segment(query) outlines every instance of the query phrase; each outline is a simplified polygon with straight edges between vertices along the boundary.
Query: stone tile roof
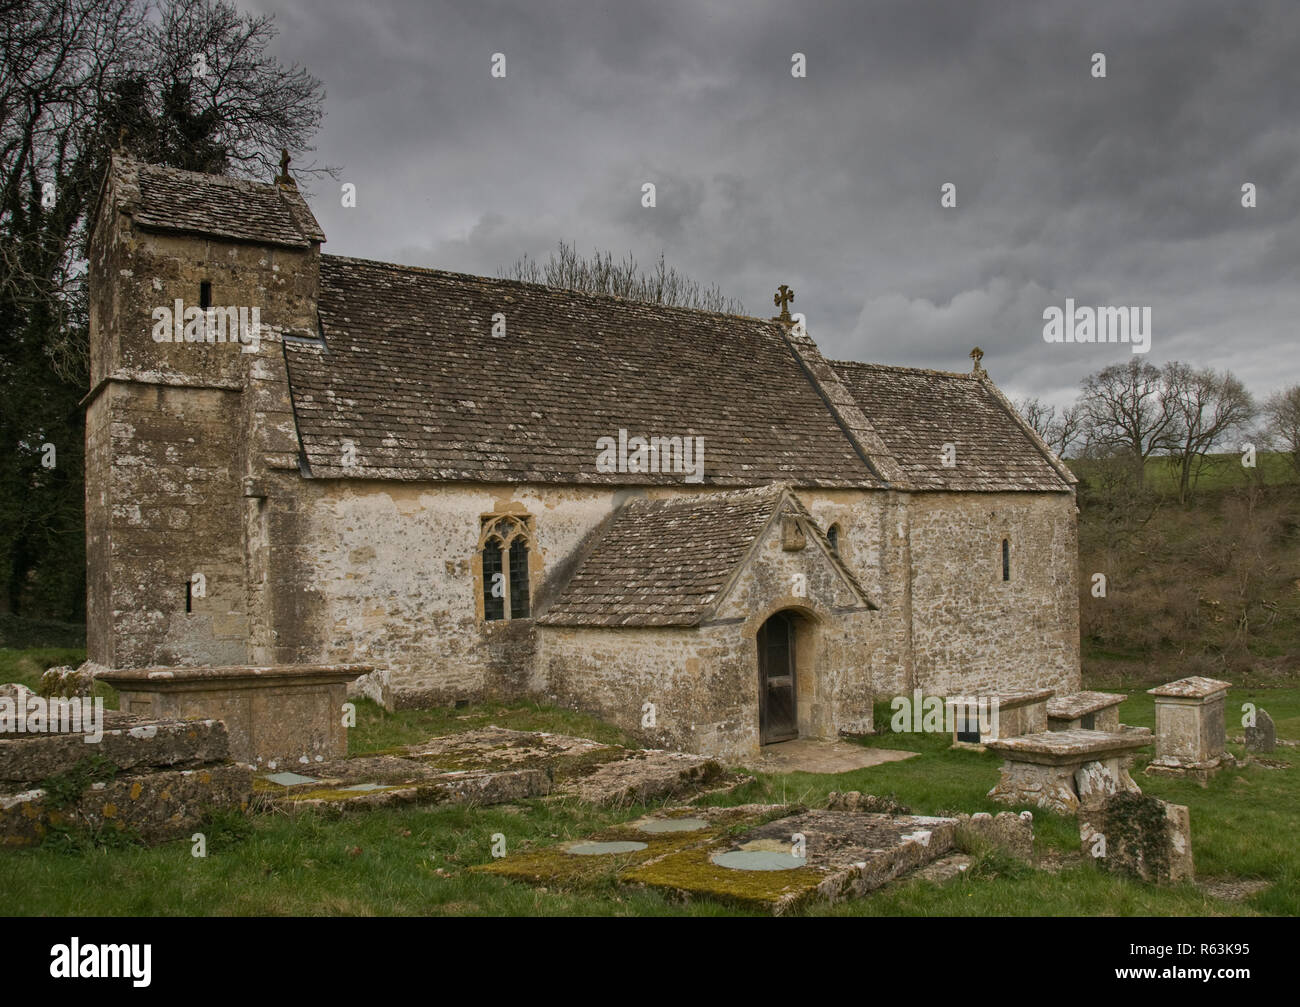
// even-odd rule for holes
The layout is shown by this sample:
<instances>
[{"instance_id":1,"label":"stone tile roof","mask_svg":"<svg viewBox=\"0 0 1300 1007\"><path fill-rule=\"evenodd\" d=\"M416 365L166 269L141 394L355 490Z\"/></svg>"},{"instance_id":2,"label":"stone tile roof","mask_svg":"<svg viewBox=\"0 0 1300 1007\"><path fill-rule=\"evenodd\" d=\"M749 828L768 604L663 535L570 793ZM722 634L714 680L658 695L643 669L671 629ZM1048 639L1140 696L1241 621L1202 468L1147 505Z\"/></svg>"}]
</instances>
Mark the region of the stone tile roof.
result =
<instances>
[{"instance_id":1,"label":"stone tile roof","mask_svg":"<svg viewBox=\"0 0 1300 1007\"><path fill-rule=\"evenodd\" d=\"M851 362L837 361L832 364L902 470L909 489L985 491L1066 491L1075 479L1023 425L1005 399L988 380L967 374ZM945 443L956 445L956 466L947 469L941 461Z\"/></svg>"},{"instance_id":2,"label":"stone tile roof","mask_svg":"<svg viewBox=\"0 0 1300 1007\"><path fill-rule=\"evenodd\" d=\"M133 191L121 205L137 225L151 229L211 235L242 241L301 248L326 238L302 196L291 187L183 170L125 159L118 155L113 164Z\"/></svg>"},{"instance_id":3,"label":"stone tile roof","mask_svg":"<svg viewBox=\"0 0 1300 1007\"><path fill-rule=\"evenodd\" d=\"M620 436L704 437L704 485L742 486L784 481L807 487L881 487L804 371L775 322L643 303L528 284L333 256L321 256L320 314L325 345L286 342L285 351L301 443L313 477L605 484L682 484L682 473L597 472L598 438ZM505 315L506 336L492 336L493 315ZM355 465L344 465L345 440L353 442Z\"/></svg>"},{"instance_id":4,"label":"stone tile roof","mask_svg":"<svg viewBox=\"0 0 1300 1007\"><path fill-rule=\"evenodd\" d=\"M715 606L753 544L777 513L784 512L783 501L805 519L805 527L814 532L822 549L868 606L865 591L847 567L832 553L822 533L787 487L779 484L755 489L664 499L634 499L619 510L538 622L543 625L582 626L697 626Z\"/></svg>"}]
</instances>

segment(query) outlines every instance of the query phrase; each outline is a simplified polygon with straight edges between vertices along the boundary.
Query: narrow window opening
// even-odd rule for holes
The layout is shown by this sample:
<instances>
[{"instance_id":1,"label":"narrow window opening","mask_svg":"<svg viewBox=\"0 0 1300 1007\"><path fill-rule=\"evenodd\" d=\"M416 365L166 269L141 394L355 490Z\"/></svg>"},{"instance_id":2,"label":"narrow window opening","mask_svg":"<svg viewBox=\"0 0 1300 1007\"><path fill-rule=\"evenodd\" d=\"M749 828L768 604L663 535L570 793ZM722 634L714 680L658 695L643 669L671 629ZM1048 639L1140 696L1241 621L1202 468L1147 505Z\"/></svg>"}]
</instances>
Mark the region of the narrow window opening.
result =
<instances>
[{"instance_id":1,"label":"narrow window opening","mask_svg":"<svg viewBox=\"0 0 1300 1007\"><path fill-rule=\"evenodd\" d=\"M1002 539L1002 581L1009 581L1010 577L1009 554L1009 539Z\"/></svg>"},{"instance_id":2,"label":"narrow window opening","mask_svg":"<svg viewBox=\"0 0 1300 1007\"><path fill-rule=\"evenodd\" d=\"M193 587L192 581L187 579L185 583L185 610L187 614L192 613Z\"/></svg>"},{"instance_id":3,"label":"narrow window opening","mask_svg":"<svg viewBox=\"0 0 1300 1007\"><path fill-rule=\"evenodd\" d=\"M529 617L529 594L528 549L527 542L523 536L518 536L511 542L509 559L510 587L510 615L512 619Z\"/></svg>"},{"instance_id":4,"label":"narrow window opening","mask_svg":"<svg viewBox=\"0 0 1300 1007\"><path fill-rule=\"evenodd\" d=\"M839 554L839 547L840 529L838 524L832 524L827 530L827 539L833 552Z\"/></svg>"},{"instance_id":5,"label":"narrow window opening","mask_svg":"<svg viewBox=\"0 0 1300 1007\"><path fill-rule=\"evenodd\" d=\"M484 618L490 621L505 619L505 580L502 567L502 553L500 540L493 537L488 539L483 548L482 560L484 608Z\"/></svg>"},{"instance_id":6,"label":"narrow window opening","mask_svg":"<svg viewBox=\"0 0 1300 1007\"><path fill-rule=\"evenodd\" d=\"M200 281L199 307L204 310L208 309L212 304L212 285L210 281Z\"/></svg>"}]
</instances>

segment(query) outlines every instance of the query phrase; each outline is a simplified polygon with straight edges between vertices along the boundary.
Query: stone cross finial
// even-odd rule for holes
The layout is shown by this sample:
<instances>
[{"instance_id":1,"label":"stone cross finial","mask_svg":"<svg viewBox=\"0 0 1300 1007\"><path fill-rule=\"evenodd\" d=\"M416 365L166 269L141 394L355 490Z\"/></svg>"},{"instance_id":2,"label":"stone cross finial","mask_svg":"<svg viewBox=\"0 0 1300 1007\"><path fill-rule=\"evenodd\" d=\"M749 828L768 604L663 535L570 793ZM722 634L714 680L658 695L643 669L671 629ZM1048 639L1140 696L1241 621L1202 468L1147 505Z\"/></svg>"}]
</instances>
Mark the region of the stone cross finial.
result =
<instances>
[{"instance_id":1,"label":"stone cross finial","mask_svg":"<svg viewBox=\"0 0 1300 1007\"><path fill-rule=\"evenodd\" d=\"M777 292L774 296L774 305L781 308L780 320L785 321L792 321L791 316L788 310L788 303L794 300L794 291L785 284L781 284Z\"/></svg>"},{"instance_id":2,"label":"stone cross finial","mask_svg":"<svg viewBox=\"0 0 1300 1007\"><path fill-rule=\"evenodd\" d=\"M280 173L275 180L278 184L285 185L294 186L295 184L292 178L289 174L288 169L291 160L287 149L282 148L280 163Z\"/></svg>"},{"instance_id":3,"label":"stone cross finial","mask_svg":"<svg viewBox=\"0 0 1300 1007\"><path fill-rule=\"evenodd\" d=\"M983 374L984 372L981 361L984 354L981 348L977 346L974 347L969 355L973 361L973 374Z\"/></svg>"}]
</instances>

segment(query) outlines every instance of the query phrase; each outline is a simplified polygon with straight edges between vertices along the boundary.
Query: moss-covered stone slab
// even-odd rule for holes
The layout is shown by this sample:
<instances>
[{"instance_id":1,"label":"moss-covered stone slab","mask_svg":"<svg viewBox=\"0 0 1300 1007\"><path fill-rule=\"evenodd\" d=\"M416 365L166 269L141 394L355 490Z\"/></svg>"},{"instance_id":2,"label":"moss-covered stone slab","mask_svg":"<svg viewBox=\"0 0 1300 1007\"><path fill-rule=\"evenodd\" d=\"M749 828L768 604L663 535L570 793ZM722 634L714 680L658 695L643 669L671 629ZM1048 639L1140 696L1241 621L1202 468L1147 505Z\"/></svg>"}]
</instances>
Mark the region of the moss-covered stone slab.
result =
<instances>
[{"instance_id":1,"label":"moss-covered stone slab","mask_svg":"<svg viewBox=\"0 0 1300 1007\"><path fill-rule=\"evenodd\" d=\"M149 843L189 837L199 827L209 811L219 809L247 809L251 790L251 770L243 766L228 764L190 770L158 770L136 774L118 775L111 779L90 783L78 796L56 795L57 783L22 791L0 791L0 845L25 846L41 843L52 829L82 827L94 830L113 828Z\"/></svg>"},{"instance_id":2,"label":"moss-covered stone slab","mask_svg":"<svg viewBox=\"0 0 1300 1007\"><path fill-rule=\"evenodd\" d=\"M30 733L0 732L0 781L33 783L69 770L89 755L101 756L122 770L143 770L149 768L190 768L227 761L230 751L226 726L218 720L162 720L124 714L114 711L103 711L102 734L97 740L85 730L64 732Z\"/></svg>"},{"instance_id":3,"label":"moss-covered stone slab","mask_svg":"<svg viewBox=\"0 0 1300 1007\"><path fill-rule=\"evenodd\" d=\"M314 807L338 810L360 810L397 804L470 802L494 804L547 795L607 806L637 804L734 788L750 778L725 771L717 762L700 756L665 751L630 749L575 737L491 727L431 739L420 744L314 765L311 770L320 778L314 787L274 788L260 777L255 786L264 802L276 807Z\"/></svg>"},{"instance_id":4,"label":"moss-covered stone slab","mask_svg":"<svg viewBox=\"0 0 1300 1007\"><path fill-rule=\"evenodd\" d=\"M311 808L336 812L370 810L407 804L428 805L455 803L498 804L546 795L551 781L539 770L439 772L433 767L407 766L404 773L386 773L380 782L373 779L357 782L355 769L344 765L338 774L324 777L307 784L283 787L261 777L253 782L260 806L281 810Z\"/></svg>"},{"instance_id":5,"label":"moss-covered stone slab","mask_svg":"<svg viewBox=\"0 0 1300 1007\"><path fill-rule=\"evenodd\" d=\"M777 819L737 835L728 834L705 844L698 844L631 866L620 874L621 880L664 890L683 897L707 897L780 916L814 899L837 900L864 895L898 877L942 857L952 850L957 826L956 819L815 810ZM726 866L729 858L715 859L721 853L759 850L793 859L802 852L803 865L781 870L758 870Z\"/></svg>"},{"instance_id":6,"label":"moss-covered stone slab","mask_svg":"<svg viewBox=\"0 0 1300 1007\"><path fill-rule=\"evenodd\" d=\"M743 805L729 808L666 808L640 818L608 828L582 838L533 849L520 849L503 858L469 869L518 881L551 886L574 887L620 879L629 869L678 851L722 840L733 831L752 828L770 819L789 815L793 809L787 805ZM595 843L636 844L637 848L603 855L574 855L573 850ZM704 822L703 826L687 830L656 827L656 823L673 821Z\"/></svg>"}]
</instances>

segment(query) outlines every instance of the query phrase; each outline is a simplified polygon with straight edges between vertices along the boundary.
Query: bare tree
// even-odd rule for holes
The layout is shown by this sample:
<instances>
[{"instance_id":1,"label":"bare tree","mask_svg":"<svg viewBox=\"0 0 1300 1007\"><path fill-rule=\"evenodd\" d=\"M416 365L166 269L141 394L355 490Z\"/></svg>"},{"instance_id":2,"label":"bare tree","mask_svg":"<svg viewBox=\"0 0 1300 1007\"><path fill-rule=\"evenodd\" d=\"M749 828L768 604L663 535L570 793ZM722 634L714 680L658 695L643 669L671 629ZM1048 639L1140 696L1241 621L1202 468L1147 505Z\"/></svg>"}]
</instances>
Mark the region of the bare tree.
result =
<instances>
[{"instance_id":1,"label":"bare tree","mask_svg":"<svg viewBox=\"0 0 1300 1007\"><path fill-rule=\"evenodd\" d=\"M1017 410L1059 458L1064 458L1068 450L1081 439L1083 421L1081 405L1076 403L1062 409L1058 415L1056 407L1043 402L1038 397L1027 397L1013 403Z\"/></svg>"},{"instance_id":2,"label":"bare tree","mask_svg":"<svg viewBox=\"0 0 1300 1007\"><path fill-rule=\"evenodd\" d=\"M508 269L498 269L498 275L504 278L544 284L556 288L611 295L650 303L681 306L742 315L745 309L739 301L725 296L716 285L705 286L668 266L662 253L650 272L643 272L630 253L617 263L610 253L596 250L588 260L577 253L576 246L562 241L543 265L526 255Z\"/></svg>"},{"instance_id":3,"label":"bare tree","mask_svg":"<svg viewBox=\"0 0 1300 1007\"><path fill-rule=\"evenodd\" d=\"M1172 404L1164 395L1162 371L1151 364L1134 358L1123 364L1111 365L1084 379L1080 404L1085 435L1089 444L1096 449L1115 451L1128 456L1137 488L1144 486L1144 471L1147 458L1169 446L1169 436L1175 420Z\"/></svg>"},{"instance_id":4,"label":"bare tree","mask_svg":"<svg viewBox=\"0 0 1300 1007\"><path fill-rule=\"evenodd\" d=\"M1163 369L1162 399L1172 419L1165 438L1171 464L1177 473L1179 503L1185 503L1208 455L1220 446L1228 435L1243 428L1255 415L1256 409L1253 399L1242 383L1229 372L1219 373L1210 368L1198 369L1182 362L1169 362Z\"/></svg>"},{"instance_id":5,"label":"bare tree","mask_svg":"<svg viewBox=\"0 0 1300 1007\"><path fill-rule=\"evenodd\" d=\"M1271 395L1265 402L1262 411L1266 432L1274 439L1275 443L1287 456L1296 473L1300 476L1300 385L1295 385Z\"/></svg>"},{"instance_id":6,"label":"bare tree","mask_svg":"<svg viewBox=\"0 0 1300 1007\"><path fill-rule=\"evenodd\" d=\"M301 67L283 67L265 53L276 32L269 18L242 14L227 0L0 0L0 334L0 518L0 603L13 611L36 586L74 619L84 604L84 535L80 451L85 438L79 400L86 390L88 355L84 249L89 217L112 150L125 130L127 151L146 160L196 170L270 178L282 146L297 158L306 152L321 118L322 86ZM58 445L58 468L46 473L27 447L47 441ZM294 167L299 176L326 169Z\"/></svg>"}]
</instances>

